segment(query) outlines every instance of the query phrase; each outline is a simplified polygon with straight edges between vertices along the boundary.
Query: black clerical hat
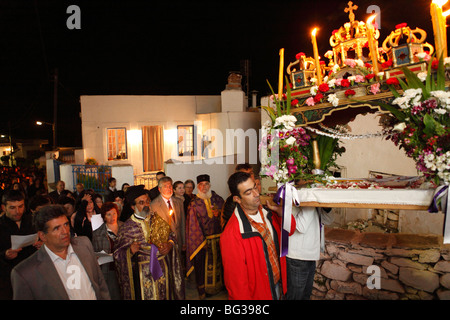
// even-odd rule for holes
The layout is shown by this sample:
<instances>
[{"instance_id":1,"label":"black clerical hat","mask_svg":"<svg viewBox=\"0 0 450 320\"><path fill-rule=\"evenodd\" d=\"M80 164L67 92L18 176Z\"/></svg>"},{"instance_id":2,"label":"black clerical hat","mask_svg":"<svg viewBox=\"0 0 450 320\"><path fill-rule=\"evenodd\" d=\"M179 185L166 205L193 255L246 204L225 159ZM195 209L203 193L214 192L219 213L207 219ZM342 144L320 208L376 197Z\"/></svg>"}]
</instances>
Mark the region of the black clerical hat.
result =
<instances>
[{"instance_id":1,"label":"black clerical hat","mask_svg":"<svg viewBox=\"0 0 450 320\"><path fill-rule=\"evenodd\" d=\"M140 196L147 194L147 190L145 190L144 185L140 185L136 186L129 186L125 194L126 199L128 203L133 203L134 200Z\"/></svg>"},{"instance_id":2,"label":"black clerical hat","mask_svg":"<svg viewBox=\"0 0 450 320\"><path fill-rule=\"evenodd\" d=\"M197 176L197 184L199 184L201 182L205 181L210 182L210 176L206 174L201 175Z\"/></svg>"}]
</instances>

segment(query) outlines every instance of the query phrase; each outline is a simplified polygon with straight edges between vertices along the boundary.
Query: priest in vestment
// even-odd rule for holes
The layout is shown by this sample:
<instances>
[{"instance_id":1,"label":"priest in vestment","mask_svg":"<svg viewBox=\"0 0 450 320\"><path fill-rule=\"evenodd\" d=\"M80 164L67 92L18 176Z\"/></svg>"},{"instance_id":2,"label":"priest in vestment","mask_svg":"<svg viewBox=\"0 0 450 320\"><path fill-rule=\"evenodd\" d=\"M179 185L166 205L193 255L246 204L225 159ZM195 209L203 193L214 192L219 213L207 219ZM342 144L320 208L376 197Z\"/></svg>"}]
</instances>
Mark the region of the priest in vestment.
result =
<instances>
[{"instance_id":1,"label":"priest in vestment","mask_svg":"<svg viewBox=\"0 0 450 320\"><path fill-rule=\"evenodd\" d=\"M158 215L150 210L150 199L146 190L141 186L133 186L128 188L126 196L134 212L131 216L123 225L119 232L116 248L113 254L117 271L123 300L181 300L185 298L184 278L181 273L181 268L179 252L175 235L171 230L169 224Z\"/></svg>"},{"instance_id":2,"label":"priest in vestment","mask_svg":"<svg viewBox=\"0 0 450 320\"><path fill-rule=\"evenodd\" d=\"M198 192L195 198L190 202L186 219L186 268L188 277L195 270L195 275L198 293L200 299L204 299L208 295L215 295L223 289L223 277L220 248L220 237L221 231L220 216L224 203L224 199L211 190L210 179L209 175L204 174L197 177L197 186Z\"/></svg>"}]
</instances>

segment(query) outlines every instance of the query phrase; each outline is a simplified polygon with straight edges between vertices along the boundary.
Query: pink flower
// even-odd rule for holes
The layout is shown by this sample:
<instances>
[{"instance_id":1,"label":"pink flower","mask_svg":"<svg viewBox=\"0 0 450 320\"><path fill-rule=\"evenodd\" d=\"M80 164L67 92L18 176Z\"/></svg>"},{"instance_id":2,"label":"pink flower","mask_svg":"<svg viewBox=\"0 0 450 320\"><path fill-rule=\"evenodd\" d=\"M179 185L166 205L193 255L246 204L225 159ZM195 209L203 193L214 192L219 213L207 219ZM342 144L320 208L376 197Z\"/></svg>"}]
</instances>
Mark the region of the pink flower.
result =
<instances>
[{"instance_id":1,"label":"pink flower","mask_svg":"<svg viewBox=\"0 0 450 320\"><path fill-rule=\"evenodd\" d=\"M355 78L355 82L358 83L365 82L365 77L361 75L356 75Z\"/></svg>"},{"instance_id":2,"label":"pink flower","mask_svg":"<svg viewBox=\"0 0 450 320\"><path fill-rule=\"evenodd\" d=\"M314 98L312 97L310 97L305 101L308 106L313 106L315 105Z\"/></svg>"},{"instance_id":3,"label":"pink flower","mask_svg":"<svg viewBox=\"0 0 450 320\"><path fill-rule=\"evenodd\" d=\"M297 172L297 166L293 165L295 166L288 166L288 172L289 174L293 174Z\"/></svg>"},{"instance_id":4,"label":"pink flower","mask_svg":"<svg viewBox=\"0 0 450 320\"><path fill-rule=\"evenodd\" d=\"M286 160L286 164L291 166L294 165L295 161L293 158L290 158Z\"/></svg>"},{"instance_id":5,"label":"pink flower","mask_svg":"<svg viewBox=\"0 0 450 320\"><path fill-rule=\"evenodd\" d=\"M356 61L353 59L346 59L344 62L344 64L352 68L354 68L356 65Z\"/></svg>"},{"instance_id":6,"label":"pink flower","mask_svg":"<svg viewBox=\"0 0 450 320\"><path fill-rule=\"evenodd\" d=\"M375 95L376 94L379 92L380 92L380 83L376 83L370 86L370 92Z\"/></svg>"}]
</instances>

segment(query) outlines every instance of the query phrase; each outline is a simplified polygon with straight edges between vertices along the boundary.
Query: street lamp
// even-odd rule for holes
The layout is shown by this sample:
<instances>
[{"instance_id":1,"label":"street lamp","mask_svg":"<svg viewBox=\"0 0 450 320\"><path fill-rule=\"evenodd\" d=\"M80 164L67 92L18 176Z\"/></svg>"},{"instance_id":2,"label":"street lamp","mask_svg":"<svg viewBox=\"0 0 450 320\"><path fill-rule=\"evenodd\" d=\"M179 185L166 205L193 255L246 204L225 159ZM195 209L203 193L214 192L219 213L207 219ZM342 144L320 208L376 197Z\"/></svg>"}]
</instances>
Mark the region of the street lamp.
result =
<instances>
[{"instance_id":1,"label":"street lamp","mask_svg":"<svg viewBox=\"0 0 450 320\"><path fill-rule=\"evenodd\" d=\"M9 153L10 151L9 158L9 162L11 167L13 166L14 162L14 157L13 152L14 154L14 148L13 148L11 135L0 134L0 138L4 138L8 137L9 143Z\"/></svg>"},{"instance_id":2,"label":"street lamp","mask_svg":"<svg viewBox=\"0 0 450 320\"><path fill-rule=\"evenodd\" d=\"M52 126L53 140L53 149L56 149L56 136L55 125L56 124L47 122L41 121L36 121L36 124L40 126L44 124Z\"/></svg>"}]
</instances>

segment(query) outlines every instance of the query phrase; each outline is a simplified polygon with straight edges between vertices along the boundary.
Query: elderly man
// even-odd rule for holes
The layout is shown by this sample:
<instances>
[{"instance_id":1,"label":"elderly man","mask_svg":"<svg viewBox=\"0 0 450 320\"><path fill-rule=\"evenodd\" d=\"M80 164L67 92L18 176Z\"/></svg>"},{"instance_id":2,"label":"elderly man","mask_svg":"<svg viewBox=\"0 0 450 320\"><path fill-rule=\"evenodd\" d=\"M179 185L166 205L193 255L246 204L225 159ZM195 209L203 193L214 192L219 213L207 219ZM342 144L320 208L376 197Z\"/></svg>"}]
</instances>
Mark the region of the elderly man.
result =
<instances>
[{"instance_id":1,"label":"elderly man","mask_svg":"<svg viewBox=\"0 0 450 320\"><path fill-rule=\"evenodd\" d=\"M171 225L171 229L175 234L177 238L178 246L180 253L185 249L185 217L183 201L173 196L173 183L170 177L164 176L158 182L158 189L160 193L151 203L151 210L155 212Z\"/></svg>"},{"instance_id":2,"label":"elderly man","mask_svg":"<svg viewBox=\"0 0 450 320\"><path fill-rule=\"evenodd\" d=\"M59 196L64 195L66 194L64 193L65 187L65 182L61 180L56 183L56 190L51 192L48 194L51 198L53 201L53 203L57 203Z\"/></svg>"},{"instance_id":3,"label":"elderly man","mask_svg":"<svg viewBox=\"0 0 450 320\"><path fill-rule=\"evenodd\" d=\"M187 277L194 269L197 284L197 288L200 299L204 299L207 295L213 295L221 291L223 286L221 256L219 243L221 231L220 220L220 213L224 204L224 199L211 190L210 179L209 175L204 174L197 177L197 186L198 192L196 196L190 203L186 220L186 242L187 246L186 253L187 259L186 263Z\"/></svg>"},{"instance_id":4,"label":"elderly man","mask_svg":"<svg viewBox=\"0 0 450 320\"><path fill-rule=\"evenodd\" d=\"M107 285L99 266L90 240L86 237L79 237L71 238L69 222L64 207L60 205L49 205L42 207L34 217L34 221L39 237L43 242L40 250L19 264L13 270L11 276L15 300L109 300L110 296Z\"/></svg>"},{"instance_id":5,"label":"elderly man","mask_svg":"<svg viewBox=\"0 0 450 320\"><path fill-rule=\"evenodd\" d=\"M126 197L134 212L120 229L115 247L114 256L123 298L127 300L166 300L175 299L180 300L184 299L184 279L181 274L181 268L175 233L171 231L170 224L150 209L150 199L146 190L141 186L132 186L127 189Z\"/></svg>"}]
</instances>

